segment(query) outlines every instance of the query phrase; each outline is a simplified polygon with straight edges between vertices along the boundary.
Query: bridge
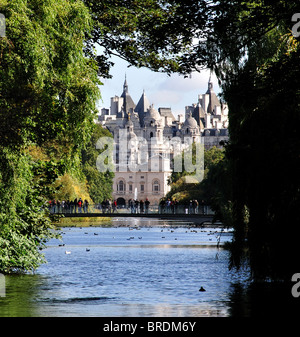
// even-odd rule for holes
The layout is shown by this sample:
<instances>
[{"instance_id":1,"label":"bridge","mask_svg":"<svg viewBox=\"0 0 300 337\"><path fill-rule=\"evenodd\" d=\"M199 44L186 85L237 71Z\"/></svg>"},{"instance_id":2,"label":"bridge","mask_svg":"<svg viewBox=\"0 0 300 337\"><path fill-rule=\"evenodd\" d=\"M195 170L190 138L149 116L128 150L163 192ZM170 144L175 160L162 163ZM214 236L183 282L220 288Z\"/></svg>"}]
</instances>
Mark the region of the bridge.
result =
<instances>
[{"instance_id":1,"label":"bridge","mask_svg":"<svg viewBox=\"0 0 300 337\"><path fill-rule=\"evenodd\" d=\"M58 213L64 215L64 217L73 218L80 218L84 217L95 218L99 217L104 218L102 217L113 218L145 218L167 220L177 220L191 222L198 225L203 225L210 226L208 225L221 226L223 225L219 221L213 222L214 214L187 214L179 213L181 214L163 213L136 213L116 212L106 213L94 212L92 213Z\"/></svg>"}]
</instances>

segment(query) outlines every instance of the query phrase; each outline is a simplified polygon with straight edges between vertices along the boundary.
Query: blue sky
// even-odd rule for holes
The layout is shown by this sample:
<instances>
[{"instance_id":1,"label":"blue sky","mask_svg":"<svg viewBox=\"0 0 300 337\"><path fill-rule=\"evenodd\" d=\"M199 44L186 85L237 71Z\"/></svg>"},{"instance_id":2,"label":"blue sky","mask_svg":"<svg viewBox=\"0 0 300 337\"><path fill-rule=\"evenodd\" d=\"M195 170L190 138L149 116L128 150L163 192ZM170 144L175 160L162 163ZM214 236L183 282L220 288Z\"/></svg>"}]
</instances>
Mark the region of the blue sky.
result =
<instances>
[{"instance_id":1,"label":"blue sky","mask_svg":"<svg viewBox=\"0 0 300 337\"><path fill-rule=\"evenodd\" d=\"M185 106L198 102L198 94L206 93L208 79L210 74L209 70L204 70L199 73L192 73L192 77L186 79L182 76L175 74L169 76L162 73L157 73L144 68L128 67L128 63L120 58L115 57L111 60L116 63L111 70L112 79L100 79L104 83L100 88L103 101L99 101L98 105L99 109L110 107L110 98L116 95L120 96L123 90L123 86L126 72L127 81L130 94L136 105L144 90L150 102L157 109L160 107L171 107L173 114L176 118L178 114L185 114ZM212 78L214 91L218 94L220 91L217 80L213 73Z\"/></svg>"}]
</instances>

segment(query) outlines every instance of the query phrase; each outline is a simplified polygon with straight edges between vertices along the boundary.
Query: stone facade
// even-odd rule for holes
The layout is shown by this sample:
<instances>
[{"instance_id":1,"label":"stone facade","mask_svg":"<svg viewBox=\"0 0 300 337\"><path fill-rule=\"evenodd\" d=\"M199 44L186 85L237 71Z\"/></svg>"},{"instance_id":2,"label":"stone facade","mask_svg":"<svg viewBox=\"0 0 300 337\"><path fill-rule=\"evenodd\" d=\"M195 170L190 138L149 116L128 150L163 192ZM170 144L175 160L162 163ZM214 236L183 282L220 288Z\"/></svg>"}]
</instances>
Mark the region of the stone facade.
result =
<instances>
[{"instance_id":1,"label":"stone facade","mask_svg":"<svg viewBox=\"0 0 300 337\"><path fill-rule=\"evenodd\" d=\"M228 141L228 113L226 105L222 105L213 90L213 83L209 80L207 93L198 96L198 103L185 108L185 119L181 114L176 121L170 108L162 107L157 110L151 105L144 91L136 106L129 93L127 80L125 79L121 96L112 97L110 109L102 109L98 122L114 134L116 171L113 186L113 198L117 200L119 204L128 204L128 199L148 199L152 205L158 205L159 201L170 190L168 179L172 172L172 160L174 153L175 142L186 143L187 138L189 143L203 143L205 148L209 148L213 146L219 146L220 141Z\"/></svg>"}]
</instances>

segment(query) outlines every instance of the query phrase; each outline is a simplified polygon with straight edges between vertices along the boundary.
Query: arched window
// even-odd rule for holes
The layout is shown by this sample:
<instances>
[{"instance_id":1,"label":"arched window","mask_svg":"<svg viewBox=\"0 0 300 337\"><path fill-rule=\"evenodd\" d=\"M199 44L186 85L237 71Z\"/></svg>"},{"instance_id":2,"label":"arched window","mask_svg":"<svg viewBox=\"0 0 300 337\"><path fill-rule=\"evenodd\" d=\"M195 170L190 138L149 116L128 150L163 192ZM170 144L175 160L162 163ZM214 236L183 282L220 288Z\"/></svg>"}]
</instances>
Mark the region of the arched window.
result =
<instances>
[{"instance_id":1,"label":"arched window","mask_svg":"<svg viewBox=\"0 0 300 337\"><path fill-rule=\"evenodd\" d=\"M187 127L186 132L187 135L189 133L189 129Z\"/></svg>"},{"instance_id":2,"label":"arched window","mask_svg":"<svg viewBox=\"0 0 300 337\"><path fill-rule=\"evenodd\" d=\"M160 190L160 184L158 180L155 180L153 181L152 190L154 193L158 193Z\"/></svg>"},{"instance_id":3,"label":"arched window","mask_svg":"<svg viewBox=\"0 0 300 337\"><path fill-rule=\"evenodd\" d=\"M117 191L122 192L126 191L125 190L125 184L123 180L120 180L117 185Z\"/></svg>"}]
</instances>

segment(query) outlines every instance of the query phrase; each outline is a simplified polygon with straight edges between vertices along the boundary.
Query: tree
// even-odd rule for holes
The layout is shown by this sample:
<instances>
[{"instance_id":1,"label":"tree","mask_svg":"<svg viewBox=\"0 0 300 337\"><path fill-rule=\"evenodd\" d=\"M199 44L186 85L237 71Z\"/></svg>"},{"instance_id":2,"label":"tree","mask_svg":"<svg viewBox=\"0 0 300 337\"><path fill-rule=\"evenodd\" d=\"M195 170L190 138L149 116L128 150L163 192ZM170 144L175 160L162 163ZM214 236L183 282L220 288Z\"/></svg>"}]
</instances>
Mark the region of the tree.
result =
<instances>
[{"instance_id":1,"label":"tree","mask_svg":"<svg viewBox=\"0 0 300 337\"><path fill-rule=\"evenodd\" d=\"M299 215L297 211L300 203L299 192L300 184L298 170L299 162L299 42L291 35L291 17L295 10L295 3L279 1L271 5L266 1L246 3L245 11L237 12L236 20L232 20L235 31L245 42L244 48L225 58L222 63L215 67L219 78L223 80L223 95L229 106L230 142L226 149L231 177L232 192L231 221L235 230L234 238L231 250L231 265L239 267L245 256L249 263L254 279L264 279L268 278L289 281L298 263L296 250L299 231ZM289 241L281 239L283 230L292 230L293 236ZM227 46L222 51L223 57L229 48L234 48L235 41L227 38ZM258 25L254 26L254 18L258 18ZM259 30L262 36L254 39ZM262 18L266 19L265 28L262 23Z\"/></svg>"},{"instance_id":2,"label":"tree","mask_svg":"<svg viewBox=\"0 0 300 337\"><path fill-rule=\"evenodd\" d=\"M198 1L190 0L186 1L170 0L147 0L143 1L133 0L128 1L112 0L83 0L92 14L94 22L94 28L90 39L87 44L86 53L90 55L95 43L101 47L102 54L95 57L97 61L102 74L108 76L111 63L108 58L112 55L116 55L124 59L134 66L139 67L146 67L156 71L171 73L176 72L187 75L193 70L197 70L212 66L215 62L216 53L210 40L215 25L219 20L221 11L226 12L224 8L233 7L230 1L223 2L202 0Z\"/></svg>"},{"instance_id":3,"label":"tree","mask_svg":"<svg viewBox=\"0 0 300 337\"><path fill-rule=\"evenodd\" d=\"M91 19L88 11L81 1L67 1L14 0L1 3L0 11L6 16L6 36L0 39L0 137L1 141L0 158L0 202L1 206L0 229L0 270L5 273L22 272L35 269L43 260L40 250L47 239L53 236L44 198L45 189L60 175L71 162L72 156L87 139L91 128L96 101L100 96L98 87L97 66L93 60L86 57L83 52L85 38L91 29ZM63 149L59 160L36 160L30 155L29 146L36 145L50 148L57 144Z\"/></svg>"},{"instance_id":4,"label":"tree","mask_svg":"<svg viewBox=\"0 0 300 337\"><path fill-rule=\"evenodd\" d=\"M85 148L81 150L82 162L82 170L83 174L87 180L89 193L94 203L99 203L106 199L112 198L111 197L112 188L114 172L98 172L96 165L96 161L100 151L96 149L96 145L97 141L100 137L112 137L111 133L107 129L103 129L100 125L96 124L93 131L90 141Z\"/></svg>"},{"instance_id":5,"label":"tree","mask_svg":"<svg viewBox=\"0 0 300 337\"><path fill-rule=\"evenodd\" d=\"M181 201L195 199L200 200L204 200L208 203L211 204L217 213L218 219L222 219L225 213L220 211L220 200L221 196L225 190L221 188L227 184L228 178L223 173L224 166L226 165L225 152L223 149L219 149L214 146L214 147L204 151L204 179L200 182L195 181L194 183L186 183L185 176L189 175L193 176L196 172L187 172L184 170L181 172L172 172L170 179L171 189L166 198L175 198ZM196 157L195 144L192 145L192 162L196 165ZM184 162L183 153L181 154L182 160L182 167L184 167Z\"/></svg>"},{"instance_id":6,"label":"tree","mask_svg":"<svg viewBox=\"0 0 300 337\"><path fill-rule=\"evenodd\" d=\"M231 183L232 220L235 230L232 252L232 264L238 267L246 247L254 277L289 279L296 266L297 234L293 236L283 250L278 248L281 242L280 225L286 221L290 224L299 222L298 208L300 184L297 170L299 166L299 42L291 34L291 16L297 12L297 2L280 0L235 1L153 0L139 1L99 0L46 0L13 0L1 2L0 12L6 16L6 37L0 39L0 116L1 158L0 194L3 212L0 218L0 250L1 259L0 270L7 272L35 268L41 259L36 250L50 234L45 215L40 209L46 184L72 164L72 158L90 138L95 101L100 97L98 75L109 76L110 55L115 54L125 59L132 65L170 73L175 71L186 75L193 71L208 67L215 70L221 83L230 112L230 142L226 150ZM27 150L32 144L61 152L59 160L35 161ZM100 45L102 54L97 56L94 51L95 44ZM249 223L245 223L245 211L249 212ZM291 259L294 264L290 270L286 262ZM295 234L299 231L297 226L290 225ZM37 183L32 186L27 182L32 179ZM24 249L17 244L24 239Z\"/></svg>"},{"instance_id":7,"label":"tree","mask_svg":"<svg viewBox=\"0 0 300 337\"><path fill-rule=\"evenodd\" d=\"M102 16L95 6L94 11L102 19L96 24L93 34L93 41L99 43L107 54L116 53L130 60L132 64L140 66L146 65L158 70L173 54L176 64L166 62L165 72L177 71L186 74L193 70L208 67L216 72L223 90L223 96L229 107L230 142L226 148L226 157L228 161L223 170L221 166L217 166L214 175L216 179L227 171L229 178L227 186L230 190L226 193L220 189L220 202L226 201L226 196L230 196L229 219L235 230L232 248L231 265L239 267L246 251L254 278L259 279L271 278L289 280L297 265L296 256L297 234L283 248L282 244L280 226L287 222L295 234L300 230L295 224L300 221L297 212L299 205L299 176L297 172L299 153L299 42L291 33L292 24L291 18L298 10L296 1L266 0L243 2L227 0L221 2L217 1L173 1L152 3L155 7L156 15L151 18L152 31L153 35L149 36L145 31L147 26L146 20L138 20L139 25L132 19L139 13L138 8L133 9L124 4L124 11L128 10L128 16L115 21L109 16ZM146 46L148 40L153 53L138 48L139 41ZM121 26L120 30L113 29L113 34L101 34L114 27L116 22ZM134 61L135 55L142 55L146 57L147 62ZM133 35L124 31L127 22L131 23ZM115 0L109 8L112 17L116 11ZM121 44L117 44L114 33L122 35ZM159 19L164 12L169 11L163 20ZM170 34L170 27L174 28L174 35ZM89 1L90 6L94 6L94 1ZM127 2L136 6L137 2ZM164 47L165 53L161 52Z\"/></svg>"},{"instance_id":8,"label":"tree","mask_svg":"<svg viewBox=\"0 0 300 337\"><path fill-rule=\"evenodd\" d=\"M289 280L297 264L295 248L297 244L299 216L297 210L300 203L299 194L300 181L298 172L299 162L299 60L299 43L294 41L290 35L285 36L277 30L269 33L265 38L269 44L275 44L280 47L274 57L267 59L257 57L257 46L245 66L236 77L236 83L247 83L247 89L238 90L236 85L232 84L226 88L225 95L231 103L231 142L228 147L227 152L232 165L234 175L233 186L233 201L235 205L235 219L240 222L236 227L240 240L236 241L237 247L247 247L249 254L249 260L254 275L258 278L268 277ZM282 242L282 231L283 225L293 231L295 240L291 239L287 242ZM249 210L249 222L247 231L242 225L241 216L246 205ZM233 257L235 261L239 261L238 253ZM259 51L262 52L266 44L262 44Z\"/></svg>"}]
</instances>

